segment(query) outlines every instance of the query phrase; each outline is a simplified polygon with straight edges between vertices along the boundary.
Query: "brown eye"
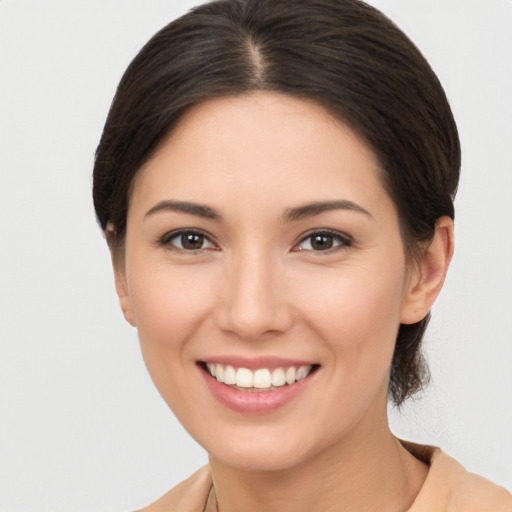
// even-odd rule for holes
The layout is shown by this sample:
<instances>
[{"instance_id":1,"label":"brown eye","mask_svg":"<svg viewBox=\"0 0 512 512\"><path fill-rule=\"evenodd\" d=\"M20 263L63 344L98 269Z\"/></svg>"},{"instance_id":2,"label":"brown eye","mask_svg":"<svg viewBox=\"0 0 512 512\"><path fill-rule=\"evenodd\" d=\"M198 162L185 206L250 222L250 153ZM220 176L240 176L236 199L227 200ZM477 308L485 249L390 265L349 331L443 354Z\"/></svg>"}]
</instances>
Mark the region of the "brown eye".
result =
<instances>
[{"instance_id":1,"label":"brown eye","mask_svg":"<svg viewBox=\"0 0 512 512\"><path fill-rule=\"evenodd\" d=\"M311 237L311 246L313 250L322 250L331 249L334 244L334 240L332 235L318 234L320 235L315 235Z\"/></svg>"},{"instance_id":2,"label":"brown eye","mask_svg":"<svg viewBox=\"0 0 512 512\"><path fill-rule=\"evenodd\" d=\"M185 234L181 235L180 240L182 248L188 250L198 250L202 248L204 243L205 238L204 235L194 233Z\"/></svg>"},{"instance_id":3,"label":"brown eye","mask_svg":"<svg viewBox=\"0 0 512 512\"><path fill-rule=\"evenodd\" d=\"M352 245L352 241L347 237L337 232L322 231L313 233L303 239L297 247L297 250L305 250L319 252L324 252L326 251L340 249L344 247L348 247Z\"/></svg>"},{"instance_id":4,"label":"brown eye","mask_svg":"<svg viewBox=\"0 0 512 512\"><path fill-rule=\"evenodd\" d=\"M186 252L195 252L207 249L214 249L215 245L210 240L204 233L192 230L180 230L182 231L168 233L160 240L160 244L174 250Z\"/></svg>"}]
</instances>

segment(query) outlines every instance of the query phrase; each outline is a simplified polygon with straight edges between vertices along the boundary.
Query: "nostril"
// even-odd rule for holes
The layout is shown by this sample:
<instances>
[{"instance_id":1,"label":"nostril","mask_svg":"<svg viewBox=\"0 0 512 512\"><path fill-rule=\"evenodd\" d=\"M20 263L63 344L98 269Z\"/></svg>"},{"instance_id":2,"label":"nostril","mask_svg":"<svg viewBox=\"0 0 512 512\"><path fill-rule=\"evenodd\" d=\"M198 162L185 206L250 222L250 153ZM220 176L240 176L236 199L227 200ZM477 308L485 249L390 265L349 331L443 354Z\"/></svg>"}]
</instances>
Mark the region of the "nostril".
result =
<instances>
[{"instance_id":1,"label":"nostril","mask_svg":"<svg viewBox=\"0 0 512 512\"><path fill-rule=\"evenodd\" d=\"M266 300L261 304L254 301L241 302L229 305L227 304L219 305L216 321L219 328L224 331L236 334L240 339L250 341L259 339L270 334L274 335L287 331L291 326L293 322L293 316L287 305L283 304L279 305Z\"/></svg>"}]
</instances>

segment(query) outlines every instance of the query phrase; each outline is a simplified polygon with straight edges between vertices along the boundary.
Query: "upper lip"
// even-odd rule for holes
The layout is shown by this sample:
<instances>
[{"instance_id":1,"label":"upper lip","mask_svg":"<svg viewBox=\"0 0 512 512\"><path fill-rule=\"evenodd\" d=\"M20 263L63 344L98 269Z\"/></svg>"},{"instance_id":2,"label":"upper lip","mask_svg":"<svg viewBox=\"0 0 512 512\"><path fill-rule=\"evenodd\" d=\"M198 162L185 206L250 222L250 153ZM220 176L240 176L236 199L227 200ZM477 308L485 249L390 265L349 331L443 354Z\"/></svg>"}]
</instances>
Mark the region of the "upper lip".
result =
<instances>
[{"instance_id":1,"label":"upper lip","mask_svg":"<svg viewBox=\"0 0 512 512\"><path fill-rule=\"evenodd\" d=\"M319 365L312 360L303 360L273 356L243 357L239 356L227 355L225 356L213 356L202 359L198 362L205 363L209 363L226 365L230 365L236 368L246 368L251 370L255 370L261 368L266 368L271 369L283 367L314 365Z\"/></svg>"}]
</instances>

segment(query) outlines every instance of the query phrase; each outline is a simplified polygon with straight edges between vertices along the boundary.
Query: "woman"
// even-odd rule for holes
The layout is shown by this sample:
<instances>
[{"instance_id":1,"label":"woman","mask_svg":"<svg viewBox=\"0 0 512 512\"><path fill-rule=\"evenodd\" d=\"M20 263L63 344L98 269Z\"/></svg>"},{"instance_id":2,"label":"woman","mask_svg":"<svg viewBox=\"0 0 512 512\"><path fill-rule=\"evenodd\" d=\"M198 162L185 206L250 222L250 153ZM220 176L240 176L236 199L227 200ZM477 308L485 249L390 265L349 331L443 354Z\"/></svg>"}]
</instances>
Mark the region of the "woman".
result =
<instances>
[{"instance_id":1,"label":"woman","mask_svg":"<svg viewBox=\"0 0 512 512\"><path fill-rule=\"evenodd\" d=\"M460 150L456 128L447 100L435 74L410 41L379 12L357 0L227 0L205 4L170 24L150 40L125 72L113 103L97 153L94 174L94 198L97 215L109 243L121 307L128 322L137 327L146 365L159 391L186 429L209 452L209 464L146 510L206 511L299 510L512 510L512 498L505 490L471 474L437 449L398 441L389 430L386 412L387 396L398 406L425 384L427 372L419 350L431 307L441 289L453 251L453 202L460 169Z\"/></svg>"}]
</instances>

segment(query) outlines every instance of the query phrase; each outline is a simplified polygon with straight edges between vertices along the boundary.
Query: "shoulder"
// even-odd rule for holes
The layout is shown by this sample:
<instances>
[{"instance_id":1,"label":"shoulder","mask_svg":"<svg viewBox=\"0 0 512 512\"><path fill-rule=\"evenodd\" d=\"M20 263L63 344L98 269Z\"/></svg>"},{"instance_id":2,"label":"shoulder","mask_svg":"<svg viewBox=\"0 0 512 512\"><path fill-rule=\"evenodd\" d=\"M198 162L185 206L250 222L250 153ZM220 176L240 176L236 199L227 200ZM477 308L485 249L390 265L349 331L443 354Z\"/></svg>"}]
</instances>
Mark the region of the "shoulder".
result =
<instances>
[{"instance_id":1,"label":"shoulder","mask_svg":"<svg viewBox=\"0 0 512 512\"><path fill-rule=\"evenodd\" d=\"M426 480L409 512L512 512L512 495L505 489L482 477L466 471L463 466L454 459L437 448L425 447L429 453L429 461L430 469Z\"/></svg>"},{"instance_id":2,"label":"shoulder","mask_svg":"<svg viewBox=\"0 0 512 512\"><path fill-rule=\"evenodd\" d=\"M454 510L459 510L467 512L512 512L512 495L504 488L496 485L481 476L466 472L465 476L462 480L452 499Z\"/></svg>"},{"instance_id":3,"label":"shoulder","mask_svg":"<svg viewBox=\"0 0 512 512\"><path fill-rule=\"evenodd\" d=\"M211 474L208 466L205 466L191 476L174 487L157 501L138 512L201 512L204 510L212 484Z\"/></svg>"}]
</instances>

